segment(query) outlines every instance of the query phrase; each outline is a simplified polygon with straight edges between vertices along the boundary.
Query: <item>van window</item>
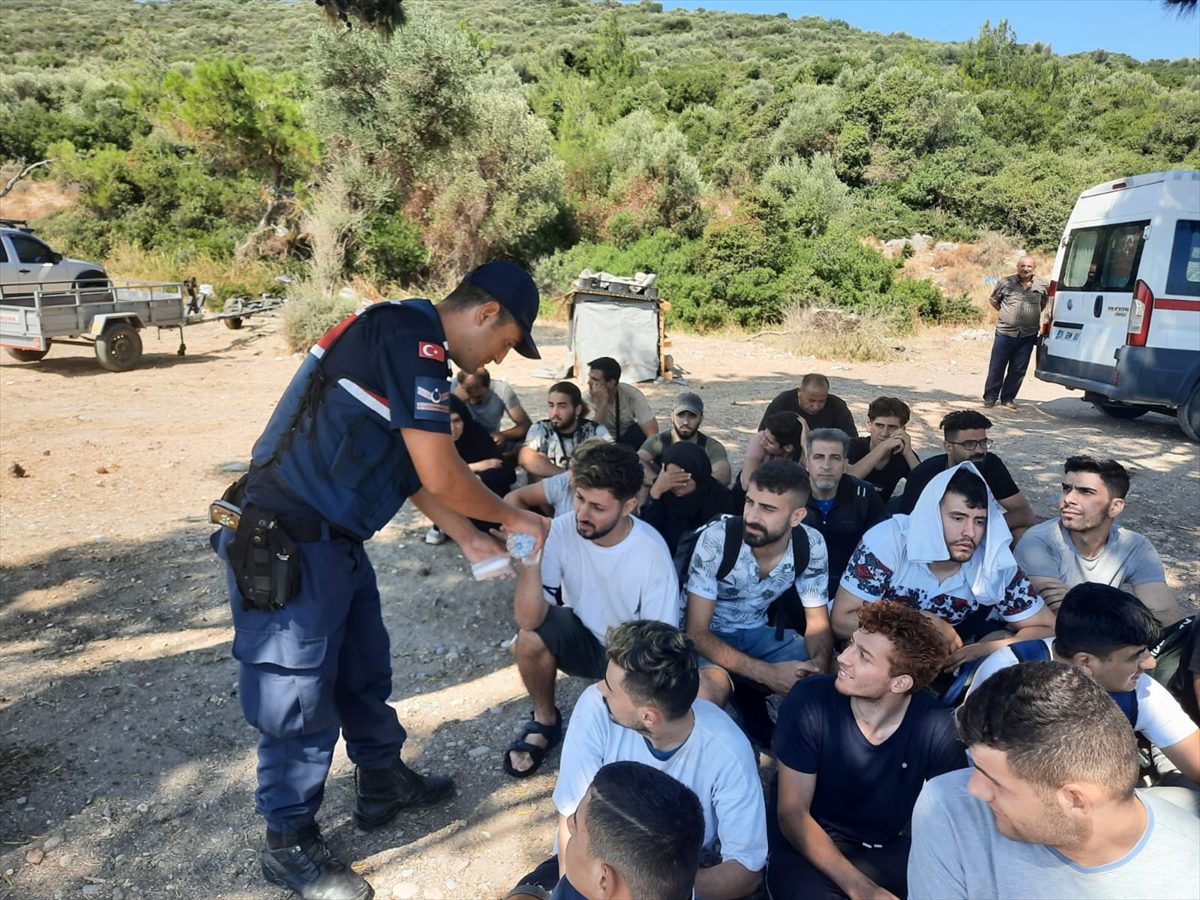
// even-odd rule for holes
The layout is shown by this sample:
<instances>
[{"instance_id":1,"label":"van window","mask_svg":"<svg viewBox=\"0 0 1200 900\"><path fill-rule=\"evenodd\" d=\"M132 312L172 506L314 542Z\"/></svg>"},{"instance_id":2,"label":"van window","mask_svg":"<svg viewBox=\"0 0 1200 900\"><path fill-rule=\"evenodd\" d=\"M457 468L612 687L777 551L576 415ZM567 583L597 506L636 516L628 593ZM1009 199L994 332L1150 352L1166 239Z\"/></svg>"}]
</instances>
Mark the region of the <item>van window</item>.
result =
<instances>
[{"instance_id":1,"label":"van window","mask_svg":"<svg viewBox=\"0 0 1200 900\"><path fill-rule=\"evenodd\" d=\"M1081 229L1071 232L1066 259L1060 279L1060 289L1073 290L1131 292L1136 278L1148 221L1141 221Z\"/></svg>"},{"instance_id":2,"label":"van window","mask_svg":"<svg viewBox=\"0 0 1200 900\"><path fill-rule=\"evenodd\" d=\"M1166 293L1171 294L1200 297L1200 221L1179 220L1176 226L1166 286Z\"/></svg>"}]
</instances>

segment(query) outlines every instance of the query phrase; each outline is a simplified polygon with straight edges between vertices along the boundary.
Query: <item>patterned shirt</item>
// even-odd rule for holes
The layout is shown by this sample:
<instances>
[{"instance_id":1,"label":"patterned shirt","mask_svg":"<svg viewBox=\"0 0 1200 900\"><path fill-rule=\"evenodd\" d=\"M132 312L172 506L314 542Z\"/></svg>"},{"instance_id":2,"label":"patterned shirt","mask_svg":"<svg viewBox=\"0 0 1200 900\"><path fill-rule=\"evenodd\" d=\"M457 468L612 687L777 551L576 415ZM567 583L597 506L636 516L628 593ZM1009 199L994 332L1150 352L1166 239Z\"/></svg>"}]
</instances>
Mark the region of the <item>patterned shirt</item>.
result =
<instances>
[{"instance_id":1,"label":"patterned shirt","mask_svg":"<svg viewBox=\"0 0 1200 900\"><path fill-rule=\"evenodd\" d=\"M841 587L866 602L890 600L902 603L916 610L932 612L951 625L959 624L981 606L992 605L1003 621L1015 623L1031 617L1043 608L1043 602L1019 567L1007 586L1002 599L990 602L975 597L971 587L975 557L942 582L930 570L928 564L908 561L905 554L905 536L897 520L889 520L870 530L853 554L841 581Z\"/></svg>"},{"instance_id":2,"label":"patterned shirt","mask_svg":"<svg viewBox=\"0 0 1200 900\"><path fill-rule=\"evenodd\" d=\"M543 420L533 424L526 435L524 446L544 454L553 465L566 469L572 454L577 446L592 438L598 438L611 441L611 435L606 427L587 419L580 418L574 433L567 435L561 434L555 430L550 420Z\"/></svg>"},{"instance_id":3,"label":"patterned shirt","mask_svg":"<svg viewBox=\"0 0 1200 900\"><path fill-rule=\"evenodd\" d=\"M710 628L715 632L728 633L766 625L767 608L793 583L804 607L822 607L827 605L828 554L824 538L815 529L802 525L808 537L810 548L808 566L802 573L796 574L791 540L777 564L765 578L760 576L759 567L751 548L743 542L733 568L725 578L718 582L717 573L723 556L727 516L709 525L698 539L689 567L685 590L702 598L715 601L715 609Z\"/></svg>"},{"instance_id":4,"label":"patterned shirt","mask_svg":"<svg viewBox=\"0 0 1200 900\"><path fill-rule=\"evenodd\" d=\"M1000 280L990 296L990 302L1000 313L996 331L1010 337L1028 337L1037 333L1040 326L1041 313L1048 301L1048 281L1036 275L1027 289L1020 284L1019 276L1014 274Z\"/></svg>"}]
</instances>

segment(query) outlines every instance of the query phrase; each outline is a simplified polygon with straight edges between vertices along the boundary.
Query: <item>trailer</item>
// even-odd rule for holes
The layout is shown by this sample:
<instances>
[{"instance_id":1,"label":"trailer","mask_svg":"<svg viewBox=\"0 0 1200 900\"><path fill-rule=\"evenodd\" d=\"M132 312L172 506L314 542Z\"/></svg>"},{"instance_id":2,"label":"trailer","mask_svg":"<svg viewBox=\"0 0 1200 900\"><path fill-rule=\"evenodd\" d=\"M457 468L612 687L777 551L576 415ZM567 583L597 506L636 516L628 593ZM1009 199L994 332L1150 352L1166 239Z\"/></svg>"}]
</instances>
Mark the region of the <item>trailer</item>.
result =
<instances>
[{"instance_id":1,"label":"trailer","mask_svg":"<svg viewBox=\"0 0 1200 900\"><path fill-rule=\"evenodd\" d=\"M221 320L229 328L240 328L247 317L270 314L284 304L284 298L265 296L253 301L233 297L220 314L205 314L202 307L209 292L197 291L194 282L111 282L106 280L88 285L77 285L68 290L47 291L0 284L0 344L13 358L26 363L43 360L53 343L93 346L101 367L118 373L136 368L142 359L142 328L178 329L181 335L177 355L184 355L183 327Z\"/></svg>"}]
</instances>

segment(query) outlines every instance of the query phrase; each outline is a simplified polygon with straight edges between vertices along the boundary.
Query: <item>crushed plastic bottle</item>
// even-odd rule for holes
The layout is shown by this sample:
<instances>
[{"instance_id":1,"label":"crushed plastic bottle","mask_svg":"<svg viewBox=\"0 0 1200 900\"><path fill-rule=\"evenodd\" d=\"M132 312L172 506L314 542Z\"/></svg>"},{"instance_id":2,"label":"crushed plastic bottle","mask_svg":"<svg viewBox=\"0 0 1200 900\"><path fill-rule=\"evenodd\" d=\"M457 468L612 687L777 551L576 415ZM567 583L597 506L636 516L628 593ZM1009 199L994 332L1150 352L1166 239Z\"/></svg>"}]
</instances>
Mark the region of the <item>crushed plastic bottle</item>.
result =
<instances>
[{"instance_id":1,"label":"crushed plastic bottle","mask_svg":"<svg viewBox=\"0 0 1200 900\"><path fill-rule=\"evenodd\" d=\"M512 557L523 560L529 557L533 552L536 545L536 538L531 535L519 532L515 532L508 535L506 542L506 546L508 551Z\"/></svg>"}]
</instances>

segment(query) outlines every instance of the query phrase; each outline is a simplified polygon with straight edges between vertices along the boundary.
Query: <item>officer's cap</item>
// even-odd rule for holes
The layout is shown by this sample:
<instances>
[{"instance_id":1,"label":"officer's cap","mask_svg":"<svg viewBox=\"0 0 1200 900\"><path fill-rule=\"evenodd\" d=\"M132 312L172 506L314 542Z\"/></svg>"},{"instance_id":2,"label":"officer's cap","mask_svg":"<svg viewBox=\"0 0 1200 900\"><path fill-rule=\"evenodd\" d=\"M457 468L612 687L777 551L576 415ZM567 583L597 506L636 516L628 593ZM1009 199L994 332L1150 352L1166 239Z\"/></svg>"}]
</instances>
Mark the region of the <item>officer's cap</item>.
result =
<instances>
[{"instance_id":1,"label":"officer's cap","mask_svg":"<svg viewBox=\"0 0 1200 900\"><path fill-rule=\"evenodd\" d=\"M508 261L491 261L480 266L465 275L465 281L483 290L508 310L521 328L523 339L514 349L524 357L536 359L541 358L532 336L532 326L539 310L539 292L532 278L522 267Z\"/></svg>"}]
</instances>

